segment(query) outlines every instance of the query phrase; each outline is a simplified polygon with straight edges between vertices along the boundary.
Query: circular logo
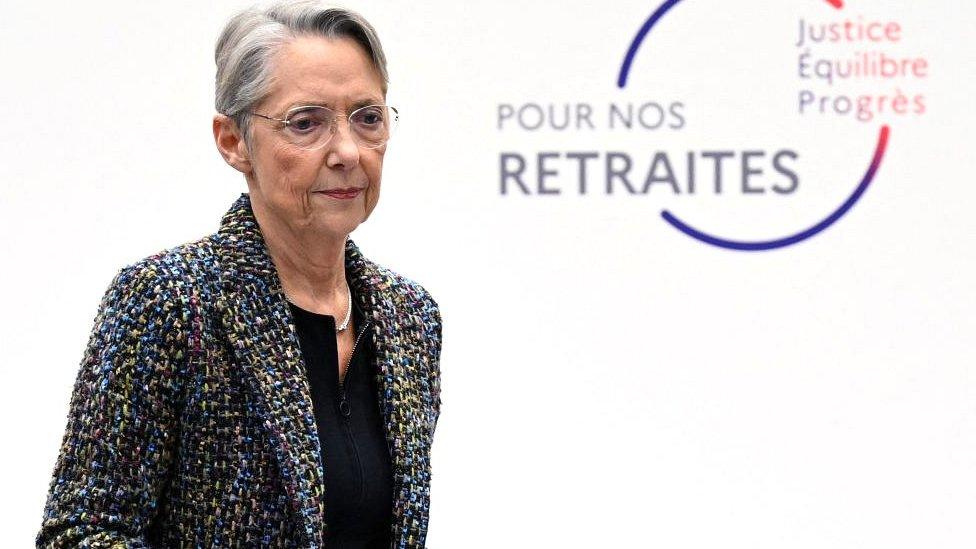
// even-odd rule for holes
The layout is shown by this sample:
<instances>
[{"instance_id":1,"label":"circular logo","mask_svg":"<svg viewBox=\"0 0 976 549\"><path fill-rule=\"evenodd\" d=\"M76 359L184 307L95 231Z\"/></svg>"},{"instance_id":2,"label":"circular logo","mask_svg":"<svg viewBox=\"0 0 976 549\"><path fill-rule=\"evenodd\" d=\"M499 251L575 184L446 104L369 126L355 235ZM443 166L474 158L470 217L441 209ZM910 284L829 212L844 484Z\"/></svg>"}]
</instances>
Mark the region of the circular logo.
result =
<instances>
[{"instance_id":1,"label":"circular logo","mask_svg":"<svg viewBox=\"0 0 976 549\"><path fill-rule=\"evenodd\" d=\"M669 225L690 237L707 244L727 249L747 251L759 251L785 247L813 237L828 228L849 212L862 197L874 178L879 168L887 146L890 130L888 125L882 125L879 130L874 153L865 172L854 189L844 202L818 222L808 227L787 236L773 239L748 241L726 238L703 230L682 219L667 209L662 210L660 215ZM673 7L682 0L668 0L662 4L648 17L631 42L621 65L617 82L618 87L622 89L626 87L631 66L638 51L645 42L650 32ZM877 27L869 26L858 30L858 36L862 36L866 33L869 39L879 36ZM821 38L826 41L828 32L832 34L837 31L836 41L842 41L838 28L825 29ZM825 0L836 9L843 9L843 0ZM841 26L849 30L853 26L849 22Z\"/></svg>"}]
</instances>

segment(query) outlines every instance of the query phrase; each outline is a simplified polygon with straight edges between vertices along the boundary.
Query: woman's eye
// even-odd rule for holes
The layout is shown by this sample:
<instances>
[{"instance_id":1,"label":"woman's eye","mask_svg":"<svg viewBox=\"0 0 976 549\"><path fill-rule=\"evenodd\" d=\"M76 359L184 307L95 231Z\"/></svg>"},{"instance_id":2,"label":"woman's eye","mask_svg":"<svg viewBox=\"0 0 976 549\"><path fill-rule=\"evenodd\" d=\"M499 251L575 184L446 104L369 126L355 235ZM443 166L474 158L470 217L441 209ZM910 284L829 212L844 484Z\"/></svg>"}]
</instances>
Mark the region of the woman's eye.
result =
<instances>
[{"instance_id":1,"label":"woman's eye","mask_svg":"<svg viewBox=\"0 0 976 549\"><path fill-rule=\"evenodd\" d=\"M291 130L302 133L309 133L318 129L323 124L322 116L312 112L300 112L292 115L288 120L288 126Z\"/></svg>"},{"instance_id":2,"label":"woman's eye","mask_svg":"<svg viewBox=\"0 0 976 549\"><path fill-rule=\"evenodd\" d=\"M315 128L317 124L316 120L307 116L298 116L292 118L289 122L289 127L298 131L308 131Z\"/></svg>"},{"instance_id":3,"label":"woman's eye","mask_svg":"<svg viewBox=\"0 0 976 549\"><path fill-rule=\"evenodd\" d=\"M377 111L367 111L358 114L355 121L359 124L367 126L375 126L383 123L383 117L381 112Z\"/></svg>"}]
</instances>

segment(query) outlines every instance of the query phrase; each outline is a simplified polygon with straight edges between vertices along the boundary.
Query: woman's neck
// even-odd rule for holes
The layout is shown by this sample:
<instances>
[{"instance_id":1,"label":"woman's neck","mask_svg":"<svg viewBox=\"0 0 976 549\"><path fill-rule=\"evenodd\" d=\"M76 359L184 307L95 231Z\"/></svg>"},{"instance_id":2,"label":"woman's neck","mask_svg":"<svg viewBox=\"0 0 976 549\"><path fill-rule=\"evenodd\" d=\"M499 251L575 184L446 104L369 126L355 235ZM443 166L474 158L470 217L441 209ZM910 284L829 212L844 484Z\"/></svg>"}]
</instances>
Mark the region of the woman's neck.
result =
<instances>
[{"instance_id":1,"label":"woman's neck","mask_svg":"<svg viewBox=\"0 0 976 549\"><path fill-rule=\"evenodd\" d=\"M261 229L267 248L278 274L283 290L290 301L301 308L314 312L335 315L346 312L348 291L345 275L345 252L346 236L311 234L284 223L269 212L259 212L259 208L255 208L255 216Z\"/></svg>"}]
</instances>

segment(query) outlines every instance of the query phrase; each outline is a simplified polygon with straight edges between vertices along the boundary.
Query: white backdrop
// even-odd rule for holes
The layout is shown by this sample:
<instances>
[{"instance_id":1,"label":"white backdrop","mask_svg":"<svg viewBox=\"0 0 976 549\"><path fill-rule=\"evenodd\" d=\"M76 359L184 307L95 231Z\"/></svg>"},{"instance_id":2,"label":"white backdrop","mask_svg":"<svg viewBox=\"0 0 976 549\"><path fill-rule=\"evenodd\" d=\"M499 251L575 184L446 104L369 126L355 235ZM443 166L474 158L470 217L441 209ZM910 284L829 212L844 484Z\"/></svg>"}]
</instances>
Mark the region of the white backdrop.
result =
<instances>
[{"instance_id":1,"label":"white backdrop","mask_svg":"<svg viewBox=\"0 0 976 549\"><path fill-rule=\"evenodd\" d=\"M841 11L820 0L782 2L683 0L661 18L636 51L625 88L616 85L622 61L635 35L660 2L627 0L597 8L593 2L442 1L348 3L373 22L385 43L392 80L388 102L402 109L400 132L388 150L379 208L352 236L368 257L422 283L440 303L444 319L443 406L433 452L430 547L887 548L976 546L976 322L973 122L976 85L976 7L963 1L849 0ZM0 248L7 265L0 271L3 449L1 460L5 546L30 546L36 533L65 421L70 392L99 298L119 266L211 232L245 183L218 155L212 142L213 44L223 22L245 2L173 2L5 3L0 21ZM826 81L799 76L798 22L859 22L897 22L898 42L812 44L809 59L851 59L859 51L926 60L926 75ZM763 241L793 234L817 223L846 200L864 175L885 124L891 132L878 172L854 208L823 232L789 247L749 252L718 248L682 234L661 218L663 208L701 230L729 239ZM865 122L852 115L798 108L803 89L822 95L922 97L923 113L884 110ZM510 119L498 124L499 105L589 105L595 127L526 129ZM668 155L680 193L659 181L647 193L629 194L618 178L605 193L607 153L628 155L638 192L658 151ZM682 127L608 129L608 108L681 103ZM501 154L521 155L528 194L511 185L501 193ZM752 183L766 193L741 192L743 152L764 151ZM771 155L786 149L797 154L783 163L799 180L790 194L770 190L789 181L772 167ZM703 151L730 151L721 195ZM585 195L571 152L592 152ZM697 156L697 193L687 193L687 153ZM549 152L543 185L560 193L539 194L537 154Z\"/></svg>"}]
</instances>

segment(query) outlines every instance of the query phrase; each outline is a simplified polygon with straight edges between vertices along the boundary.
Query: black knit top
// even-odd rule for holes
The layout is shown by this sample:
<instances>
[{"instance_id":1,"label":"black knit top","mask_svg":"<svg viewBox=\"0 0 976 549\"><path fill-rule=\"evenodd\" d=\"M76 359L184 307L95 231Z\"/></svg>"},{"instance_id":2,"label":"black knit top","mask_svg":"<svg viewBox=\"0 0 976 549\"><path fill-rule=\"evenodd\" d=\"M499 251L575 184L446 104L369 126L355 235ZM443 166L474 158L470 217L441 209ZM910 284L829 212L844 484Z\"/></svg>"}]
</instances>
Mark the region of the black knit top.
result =
<instances>
[{"instance_id":1,"label":"black knit top","mask_svg":"<svg viewBox=\"0 0 976 549\"><path fill-rule=\"evenodd\" d=\"M388 446L378 405L377 381L373 366L374 350L369 328L358 306L354 306L353 321L357 343L341 384L338 375L338 353L334 317L305 310L289 302L307 372L323 456L325 484L325 544L331 548L389 548L392 517L392 473Z\"/></svg>"}]
</instances>

